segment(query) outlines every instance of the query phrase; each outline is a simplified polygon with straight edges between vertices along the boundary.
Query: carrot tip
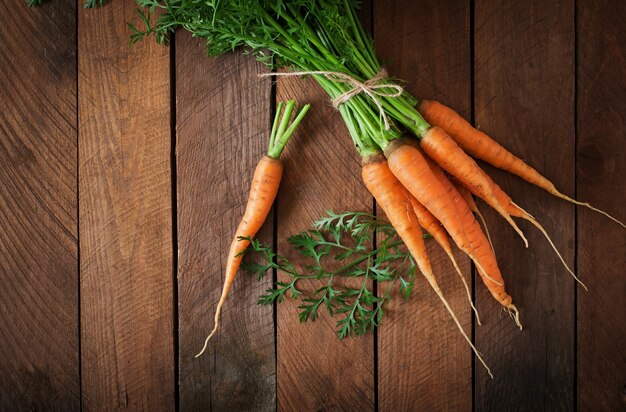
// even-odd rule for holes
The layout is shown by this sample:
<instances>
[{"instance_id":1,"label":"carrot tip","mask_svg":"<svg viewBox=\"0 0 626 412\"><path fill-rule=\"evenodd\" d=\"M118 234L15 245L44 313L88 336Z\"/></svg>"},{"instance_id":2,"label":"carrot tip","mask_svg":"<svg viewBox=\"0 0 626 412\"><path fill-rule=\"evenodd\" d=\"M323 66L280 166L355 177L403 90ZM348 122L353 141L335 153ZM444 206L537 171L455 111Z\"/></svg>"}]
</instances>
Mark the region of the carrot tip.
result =
<instances>
[{"instance_id":1,"label":"carrot tip","mask_svg":"<svg viewBox=\"0 0 626 412\"><path fill-rule=\"evenodd\" d=\"M567 264L559 251L548 234L547 232L539 222L533 218L523 217L528 221L534 225L536 228L542 232L555 252L563 265L573 278L587 291L589 291L587 287L576 275L570 268Z\"/></svg>"},{"instance_id":2,"label":"carrot tip","mask_svg":"<svg viewBox=\"0 0 626 412\"><path fill-rule=\"evenodd\" d=\"M626 224L602 210L594 207L590 204L586 202L581 202L567 196L557 191L552 194L560 198L575 204L586 207L603 215L615 222L621 226L626 229Z\"/></svg>"},{"instance_id":3,"label":"carrot tip","mask_svg":"<svg viewBox=\"0 0 626 412\"><path fill-rule=\"evenodd\" d=\"M520 316L519 311L514 304L512 304L512 303L505 307L505 309L514 321L521 331L523 329L522 325L520 321Z\"/></svg>"},{"instance_id":4,"label":"carrot tip","mask_svg":"<svg viewBox=\"0 0 626 412\"><path fill-rule=\"evenodd\" d=\"M447 251L448 255L464 286L466 290L468 300L471 307L475 315L476 319L478 325L482 325L480 319L477 309L474 304L472 300L471 292L467 283L451 251Z\"/></svg>"},{"instance_id":5,"label":"carrot tip","mask_svg":"<svg viewBox=\"0 0 626 412\"><path fill-rule=\"evenodd\" d=\"M495 256L495 251L493 243L485 220L481 212L476 208L474 211L479 218L485 231L486 236L488 241Z\"/></svg>"},{"instance_id":6,"label":"carrot tip","mask_svg":"<svg viewBox=\"0 0 626 412\"><path fill-rule=\"evenodd\" d=\"M462 327L459 321L454 312L445 298L442 292L436 282L432 273L429 275L425 275L431 286L437 295L448 311L459 330L462 335L468 343L474 352L477 358L485 368L492 379L495 379L490 369L484 360L482 355L474 345Z\"/></svg>"},{"instance_id":7,"label":"carrot tip","mask_svg":"<svg viewBox=\"0 0 626 412\"><path fill-rule=\"evenodd\" d=\"M496 280L490 276L488 274L484 269L477 259L474 259L474 257L470 256L478 269L481 275L485 277L492 282L500 286L501 286L505 285L503 283Z\"/></svg>"},{"instance_id":8,"label":"carrot tip","mask_svg":"<svg viewBox=\"0 0 626 412\"><path fill-rule=\"evenodd\" d=\"M206 350L208 346L210 339L214 336L218 329L219 325L219 319L221 311L222 303L224 302L220 302L218 305L216 312L214 322L215 320L215 324L212 330L205 340L203 347L199 353L195 355L195 358L197 358L203 354Z\"/></svg>"}]
</instances>

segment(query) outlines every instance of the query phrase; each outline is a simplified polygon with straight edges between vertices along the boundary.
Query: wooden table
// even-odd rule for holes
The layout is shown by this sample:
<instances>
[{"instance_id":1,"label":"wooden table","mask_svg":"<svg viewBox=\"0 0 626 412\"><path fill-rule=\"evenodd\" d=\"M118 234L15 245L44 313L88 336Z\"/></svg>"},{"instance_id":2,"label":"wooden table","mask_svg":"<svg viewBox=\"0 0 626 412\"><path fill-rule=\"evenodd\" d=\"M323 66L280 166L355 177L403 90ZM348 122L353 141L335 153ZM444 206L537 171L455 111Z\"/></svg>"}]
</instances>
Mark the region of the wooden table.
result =
<instances>
[{"instance_id":1,"label":"wooden table","mask_svg":"<svg viewBox=\"0 0 626 412\"><path fill-rule=\"evenodd\" d=\"M585 293L567 274L541 234L521 222L531 244L528 250L494 212L484 207L507 284L520 309L525 329L520 332L477 281L473 290L484 325L476 326L450 264L436 247L429 247L445 293L496 375L490 380L425 282L418 279L410 302L393 304L377 333L339 341L334 334L334 320L324 317L311 324L299 324L294 300L272 307L258 307L256 297L272 283L239 276L224 310L221 329L208 355L193 359L210 326L221 284L225 256L235 225L242 213L254 165L264 151L276 101L294 98L315 106L285 154L286 174L273 214L259 236L293 258L284 238L305 229L325 210L373 210L373 201L361 184L359 161L340 118L311 80L257 78L267 70L250 57L237 54L207 59L201 42L179 31L168 48L146 41L129 49L126 22L136 19L133 2L113 0L98 10L85 10L74 1L54 0L39 9L28 9L22 1L0 0L0 410L269 410L298 411L321 410L624 410L626 393L626 276L626 231L601 216L556 199L504 173L486 168L507 191L546 226L560 250L591 290ZM626 219L626 3L607 0L545 1L366 1L361 14L390 73L402 79L413 94L446 102L550 178L562 190ZM474 277L469 261L458 256L468 277Z\"/></svg>"}]
</instances>

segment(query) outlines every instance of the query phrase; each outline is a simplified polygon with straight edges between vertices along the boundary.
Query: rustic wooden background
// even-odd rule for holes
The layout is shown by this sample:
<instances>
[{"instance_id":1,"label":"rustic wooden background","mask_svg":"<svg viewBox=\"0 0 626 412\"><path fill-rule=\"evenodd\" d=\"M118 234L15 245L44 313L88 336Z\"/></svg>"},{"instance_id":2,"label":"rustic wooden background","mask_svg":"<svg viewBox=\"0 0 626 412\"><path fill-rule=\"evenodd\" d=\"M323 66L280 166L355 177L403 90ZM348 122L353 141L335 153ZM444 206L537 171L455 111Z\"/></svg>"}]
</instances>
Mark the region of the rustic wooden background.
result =
<instances>
[{"instance_id":1,"label":"rustic wooden background","mask_svg":"<svg viewBox=\"0 0 626 412\"><path fill-rule=\"evenodd\" d=\"M413 298L406 304L393 304L377 333L338 342L332 320L325 317L312 324L299 325L293 301L274 308L256 306L256 298L272 281L261 284L246 276L239 276L224 311L221 330L208 355L193 359L209 328L222 282L224 258L236 223L242 212L253 167L264 150L276 100L295 98L315 106L285 154L286 174L274 211L259 237L292 256L283 239L305 228L325 210L373 210L373 201L360 183L359 162L341 120L312 81L258 79L265 68L242 54L206 59L202 43L180 32L167 48L148 41L129 48L127 22L135 19L133 2L113 0L98 10L85 10L76 1L54 0L39 9L27 9L24 1L0 0L0 411L45 410L308 410L624 410L626 406L626 275L626 232L601 216L557 200L509 175L488 168L499 183L553 233L557 246L590 288L588 294L575 285L541 235L522 222L531 244L527 250L509 228L489 210L485 210L508 287L521 311L525 330L520 333L478 282L474 293L485 325L476 326L445 255L430 248L446 294L496 375L490 380L424 281L418 280ZM626 219L626 2L606 0L545 1L383 0L363 3L362 17L391 73L406 80L411 93L448 103L554 181L564 191ZM470 275L470 263L462 258L463 269Z\"/></svg>"}]
</instances>

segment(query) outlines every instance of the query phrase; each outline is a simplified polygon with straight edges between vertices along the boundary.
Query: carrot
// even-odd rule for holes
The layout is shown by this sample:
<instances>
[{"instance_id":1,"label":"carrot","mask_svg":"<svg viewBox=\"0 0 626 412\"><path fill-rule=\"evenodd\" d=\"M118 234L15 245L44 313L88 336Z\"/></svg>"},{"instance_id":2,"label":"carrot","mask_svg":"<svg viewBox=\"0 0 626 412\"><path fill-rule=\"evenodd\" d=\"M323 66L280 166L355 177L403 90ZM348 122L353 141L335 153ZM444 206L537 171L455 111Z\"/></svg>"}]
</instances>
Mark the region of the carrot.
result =
<instances>
[{"instance_id":1,"label":"carrot","mask_svg":"<svg viewBox=\"0 0 626 412\"><path fill-rule=\"evenodd\" d=\"M460 215L468 215L467 208L471 209L469 205L465 200L464 197L450 179L448 179L442 170L430 159L424 155L425 160L442 185L450 192L456 201L455 204L457 211ZM489 243L489 248L484 241L484 234L480 231L480 227L474 219L472 219L473 224L465 234L469 233L468 240L472 246L478 245L474 249L474 253L477 253L476 250L480 253L488 254L490 246L490 251L497 266L493 244ZM519 317L519 313L517 309L513 304L504 308L514 320L521 331L522 327ZM500 285L504 284L491 277L478 261L474 260L478 271L482 278L486 278ZM472 240L478 238L478 243L472 244ZM470 194L471 203L476 206ZM492 183L491 179L487 180Z\"/></svg>"},{"instance_id":2,"label":"carrot","mask_svg":"<svg viewBox=\"0 0 626 412\"><path fill-rule=\"evenodd\" d=\"M556 189L555 185L536 170L514 155L486 134L475 128L461 116L450 108L436 101L422 100L419 105L418 110L429 123L440 127L446 131L449 135L465 152L494 166L517 176L545 190L555 196L572 203L583 206L602 214L626 228L624 223L600 209L594 207L588 203L578 201L563 194Z\"/></svg>"},{"instance_id":3,"label":"carrot","mask_svg":"<svg viewBox=\"0 0 626 412\"><path fill-rule=\"evenodd\" d=\"M214 320L214 327L205 340L203 348L195 357L202 355L206 349L211 338L218 330L221 311L242 261L244 252L250 243L250 238L254 237L265 221L277 195L283 172L283 164L279 157L287 142L310 107L310 105L305 105L296 116L290 127L287 127L295 105L295 101L289 101L285 107L285 112L279 124L283 103L279 102L270 137L270 142L267 155L263 156L257 165L253 176L248 199L244 214L236 231L228 253L223 289L216 310Z\"/></svg>"},{"instance_id":4,"label":"carrot","mask_svg":"<svg viewBox=\"0 0 626 412\"><path fill-rule=\"evenodd\" d=\"M468 207L451 183L446 187L432 169L423 154L416 148L395 139L389 145L385 151L389 166L392 172L408 191L440 221L460 249L464 251L476 264L482 279L494 298L504 307L517 313L517 309L512 303L512 297L505 291L503 279L492 251L488 242ZM441 177L445 179L442 172Z\"/></svg>"},{"instance_id":5,"label":"carrot","mask_svg":"<svg viewBox=\"0 0 626 412\"><path fill-rule=\"evenodd\" d=\"M394 227L414 258L420 270L448 311L462 334L473 350L477 357L487 370L489 374L493 379L491 371L463 329L456 315L443 295L434 275L427 253L421 230L410 199L410 195L390 170L387 161L381 153L363 157L362 177L365 184L387 216L390 222Z\"/></svg>"},{"instance_id":6,"label":"carrot","mask_svg":"<svg viewBox=\"0 0 626 412\"><path fill-rule=\"evenodd\" d=\"M521 237L528 248L528 243L523 233L512 219L509 214L498 202L490 186L488 181L484 178L485 174L472 158L467 155L448 135L444 130L436 126L434 126L426 132L420 140L420 146L429 157L433 160L442 168L459 180L500 213Z\"/></svg>"},{"instance_id":7,"label":"carrot","mask_svg":"<svg viewBox=\"0 0 626 412\"><path fill-rule=\"evenodd\" d=\"M447 235L441 224L422 204L418 202L416 198L407 192L407 195L412 205L413 211L417 218L419 225L426 230L430 234L446 253L452 263L462 282L466 291L469 303L476 316L477 323L481 325L479 314L473 302L470 289L458 265L453 253L452 248Z\"/></svg>"},{"instance_id":8,"label":"carrot","mask_svg":"<svg viewBox=\"0 0 626 412\"><path fill-rule=\"evenodd\" d=\"M484 229L485 234L495 255L495 250L493 244L486 222L482 214L478 208L473 198L471 193L468 188L456 179L451 179L452 182L470 208L470 209L479 219Z\"/></svg>"}]
</instances>

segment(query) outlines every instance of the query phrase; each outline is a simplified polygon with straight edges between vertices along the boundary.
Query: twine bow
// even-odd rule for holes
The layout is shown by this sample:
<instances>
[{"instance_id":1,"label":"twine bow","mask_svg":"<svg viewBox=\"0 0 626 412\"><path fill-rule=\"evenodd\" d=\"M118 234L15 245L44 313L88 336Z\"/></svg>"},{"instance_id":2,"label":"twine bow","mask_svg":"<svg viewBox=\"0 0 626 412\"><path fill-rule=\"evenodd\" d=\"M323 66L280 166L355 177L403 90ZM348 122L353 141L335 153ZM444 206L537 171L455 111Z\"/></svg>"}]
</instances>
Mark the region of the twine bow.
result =
<instances>
[{"instance_id":1,"label":"twine bow","mask_svg":"<svg viewBox=\"0 0 626 412\"><path fill-rule=\"evenodd\" d=\"M375 103L384 122L386 131L390 129L390 122L378 97L400 97L404 91L403 87L392 83L376 84L389 75L383 67L374 77L362 82L342 72L322 71L308 71L269 73L260 75L260 77L279 76L288 77L310 75L321 75L331 81L348 84L353 88L332 99L333 108L337 109L342 104L359 94L364 93ZM381 89L393 89L393 92L387 91Z\"/></svg>"}]
</instances>

